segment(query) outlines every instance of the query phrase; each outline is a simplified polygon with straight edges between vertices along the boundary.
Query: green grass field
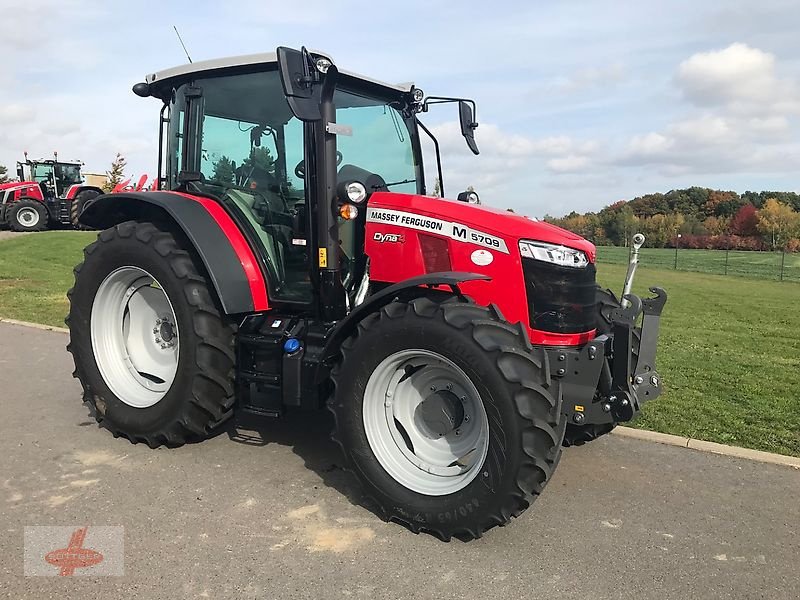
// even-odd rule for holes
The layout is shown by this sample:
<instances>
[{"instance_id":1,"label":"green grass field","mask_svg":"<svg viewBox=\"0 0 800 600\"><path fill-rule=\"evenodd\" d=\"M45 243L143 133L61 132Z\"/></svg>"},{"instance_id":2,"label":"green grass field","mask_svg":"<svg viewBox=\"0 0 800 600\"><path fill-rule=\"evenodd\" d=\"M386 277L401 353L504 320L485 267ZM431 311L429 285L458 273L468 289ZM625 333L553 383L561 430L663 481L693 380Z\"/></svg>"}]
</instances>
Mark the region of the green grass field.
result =
<instances>
[{"instance_id":1,"label":"green grass field","mask_svg":"<svg viewBox=\"0 0 800 600\"><path fill-rule=\"evenodd\" d=\"M800 334L800 284L668 270L651 267L651 251L645 251L637 277L636 293L645 294L647 285L657 284L668 290L669 300L664 313L658 363L667 391L661 398L648 405L632 426L791 455L800 456ZM68 309L64 292L73 284L72 268L81 258L81 249L95 238L94 232L49 232L0 241L0 316L60 326ZM600 249L599 282L619 292L624 277L625 265L607 263L615 261L606 249ZM704 266L703 251L693 251L699 269Z\"/></svg>"},{"instance_id":2,"label":"green grass field","mask_svg":"<svg viewBox=\"0 0 800 600\"><path fill-rule=\"evenodd\" d=\"M762 252L712 250L678 249L677 270L714 274L778 280L800 282L800 253ZM643 248L640 252L641 261L649 266L675 270L675 249L663 248ZM622 247L598 247L598 261L605 264L628 264L629 249Z\"/></svg>"},{"instance_id":3,"label":"green grass field","mask_svg":"<svg viewBox=\"0 0 800 600\"><path fill-rule=\"evenodd\" d=\"M27 235L0 241L0 316L5 317L63 327L68 308L66 292L73 284L73 268L82 258L82 249L96 238L96 232L53 231Z\"/></svg>"}]
</instances>

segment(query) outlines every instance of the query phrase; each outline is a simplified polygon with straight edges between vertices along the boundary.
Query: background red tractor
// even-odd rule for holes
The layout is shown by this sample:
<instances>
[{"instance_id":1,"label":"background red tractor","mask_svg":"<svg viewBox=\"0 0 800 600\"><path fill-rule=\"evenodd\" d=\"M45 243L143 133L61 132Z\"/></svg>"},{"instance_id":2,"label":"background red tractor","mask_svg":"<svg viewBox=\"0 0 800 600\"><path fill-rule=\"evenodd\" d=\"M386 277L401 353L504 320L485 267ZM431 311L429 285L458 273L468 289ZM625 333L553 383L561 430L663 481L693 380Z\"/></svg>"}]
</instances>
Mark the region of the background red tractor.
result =
<instances>
[{"instance_id":1,"label":"background red tractor","mask_svg":"<svg viewBox=\"0 0 800 600\"><path fill-rule=\"evenodd\" d=\"M17 173L18 181L0 185L0 223L8 226L15 231L38 231L55 226L78 226L78 217L86 201L102 194L101 188L85 184L81 173L82 163L78 161L69 162L59 161L56 153L53 159L30 160L25 152L25 160L17 163Z\"/></svg>"},{"instance_id":2,"label":"background red tractor","mask_svg":"<svg viewBox=\"0 0 800 600\"><path fill-rule=\"evenodd\" d=\"M659 322L667 294L653 287L656 297L642 299L630 293L634 260L625 281L622 303L595 283L595 246L556 226L476 204L475 192L461 193L459 202L427 195L420 136L434 137L418 117L436 103L455 102L467 146L477 155L475 103L468 99L427 97L415 86L388 84L340 70L324 55L280 47L277 52L187 64L150 75L133 92L162 101L158 191L103 195L87 203L80 222L103 230L86 250L70 295L70 346L86 401L98 421L118 436L157 447L205 437L238 410L275 418L290 410L329 408L334 417L334 437L379 516L443 538L474 538L522 513L544 488L558 464L563 445L586 442L631 418L663 389L654 365Z\"/></svg>"}]
</instances>

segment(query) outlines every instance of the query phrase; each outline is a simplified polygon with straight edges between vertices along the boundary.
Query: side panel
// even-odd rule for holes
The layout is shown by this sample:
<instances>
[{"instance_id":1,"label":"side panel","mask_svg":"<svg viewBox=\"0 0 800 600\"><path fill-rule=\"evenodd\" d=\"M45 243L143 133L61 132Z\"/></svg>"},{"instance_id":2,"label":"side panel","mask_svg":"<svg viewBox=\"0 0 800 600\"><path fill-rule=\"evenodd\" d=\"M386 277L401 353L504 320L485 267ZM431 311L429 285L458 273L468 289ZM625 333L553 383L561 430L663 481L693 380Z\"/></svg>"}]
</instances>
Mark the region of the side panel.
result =
<instances>
[{"instance_id":1,"label":"side panel","mask_svg":"<svg viewBox=\"0 0 800 600\"><path fill-rule=\"evenodd\" d=\"M98 229L105 229L126 220L152 216L154 211L162 211L178 225L194 246L203 262L227 314L257 312L269 310L266 282L256 257L237 225L222 207L215 200L174 192L132 192L99 196L89 201L80 216L80 222Z\"/></svg>"}]
</instances>

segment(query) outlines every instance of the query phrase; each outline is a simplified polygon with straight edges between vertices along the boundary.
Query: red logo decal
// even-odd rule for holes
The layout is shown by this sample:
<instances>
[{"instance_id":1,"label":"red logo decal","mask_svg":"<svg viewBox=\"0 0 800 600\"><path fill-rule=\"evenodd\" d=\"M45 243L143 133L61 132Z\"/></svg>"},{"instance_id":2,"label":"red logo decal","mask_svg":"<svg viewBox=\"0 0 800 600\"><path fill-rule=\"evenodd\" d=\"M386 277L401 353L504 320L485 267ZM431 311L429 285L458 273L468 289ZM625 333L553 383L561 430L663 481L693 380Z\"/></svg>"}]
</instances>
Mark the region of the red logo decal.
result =
<instances>
[{"instance_id":1,"label":"red logo decal","mask_svg":"<svg viewBox=\"0 0 800 600\"><path fill-rule=\"evenodd\" d=\"M395 234L389 233L385 234L380 232L376 232L373 237L374 240L380 243L405 243L405 236L402 234Z\"/></svg>"},{"instance_id":2,"label":"red logo decal","mask_svg":"<svg viewBox=\"0 0 800 600\"><path fill-rule=\"evenodd\" d=\"M60 568L59 576L73 576L76 568L91 567L103 561L103 555L97 551L82 547L87 533L88 527L83 527L76 530L73 533L66 548L54 550L45 555L45 561L52 565Z\"/></svg>"}]
</instances>

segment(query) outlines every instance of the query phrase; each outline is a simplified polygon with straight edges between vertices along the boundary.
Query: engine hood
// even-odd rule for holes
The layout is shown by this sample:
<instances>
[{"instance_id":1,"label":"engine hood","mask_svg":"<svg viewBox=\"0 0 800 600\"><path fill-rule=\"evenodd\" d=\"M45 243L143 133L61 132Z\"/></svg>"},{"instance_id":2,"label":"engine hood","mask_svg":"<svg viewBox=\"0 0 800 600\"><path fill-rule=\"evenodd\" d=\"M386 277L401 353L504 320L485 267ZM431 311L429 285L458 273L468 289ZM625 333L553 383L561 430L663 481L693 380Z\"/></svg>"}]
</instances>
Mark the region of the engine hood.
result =
<instances>
[{"instance_id":1,"label":"engine hood","mask_svg":"<svg viewBox=\"0 0 800 600\"><path fill-rule=\"evenodd\" d=\"M18 187L28 187L32 185L39 185L35 182L28 182L30 181L22 182L17 181L13 182L9 182L0 184L0 191Z\"/></svg>"},{"instance_id":2,"label":"engine hood","mask_svg":"<svg viewBox=\"0 0 800 600\"><path fill-rule=\"evenodd\" d=\"M583 251L587 254L591 262L595 262L596 252L595 245L576 234L551 224L487 206L470 204L464 202L433 197L389 192L376 192L369 198L369 209L381 208L418 214L462 225L503 238L525 239L561 245Z\"/></svg>"}]
</instances>

